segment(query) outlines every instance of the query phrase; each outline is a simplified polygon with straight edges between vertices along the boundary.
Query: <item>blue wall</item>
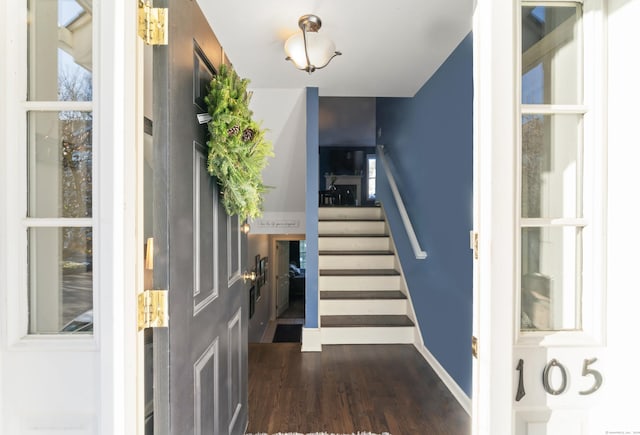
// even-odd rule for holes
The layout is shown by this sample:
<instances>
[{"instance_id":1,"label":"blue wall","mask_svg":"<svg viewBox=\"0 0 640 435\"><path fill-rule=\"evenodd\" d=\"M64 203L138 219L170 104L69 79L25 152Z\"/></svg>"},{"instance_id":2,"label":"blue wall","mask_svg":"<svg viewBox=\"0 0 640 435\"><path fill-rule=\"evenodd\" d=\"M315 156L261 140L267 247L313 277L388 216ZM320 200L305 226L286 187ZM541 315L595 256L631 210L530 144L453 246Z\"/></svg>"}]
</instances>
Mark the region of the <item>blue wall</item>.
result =
<instances>
[{"instance_id":1,"label":"blue wall","mask_svg":"<svg viewBox=\"0 0 640 435\"><path fill-rule=\"evenodd\" d=\"M318 88L307 88L306 97L306 114L307 120L306 157L307 161L306 174L306 235L307 245L305 291L306 296L305 313L305 328L318 328L318 222L319 160L319 95Z\"/></svg>"},{"instance_id":2,"label":"blue wall","mask_svg":"<svg viewBox=\"0 0 640 435\"><path fill-rule=\"evenodd\" d=\"M378 199L382 202L388 217L426 347L470 397L472 386L471 336L472 332L472 252L469 248L469 232L472 228L473 144L472 105L473 101L472 64L472 38L470 33L440 68L413 98L377 98L377 128L382 130L377 142L383 145L394 170L394 175L422 248L429 254L427 260L416 260L393 202L387 181L382 170L378 171Z\"/></svg>"}]
</instances>

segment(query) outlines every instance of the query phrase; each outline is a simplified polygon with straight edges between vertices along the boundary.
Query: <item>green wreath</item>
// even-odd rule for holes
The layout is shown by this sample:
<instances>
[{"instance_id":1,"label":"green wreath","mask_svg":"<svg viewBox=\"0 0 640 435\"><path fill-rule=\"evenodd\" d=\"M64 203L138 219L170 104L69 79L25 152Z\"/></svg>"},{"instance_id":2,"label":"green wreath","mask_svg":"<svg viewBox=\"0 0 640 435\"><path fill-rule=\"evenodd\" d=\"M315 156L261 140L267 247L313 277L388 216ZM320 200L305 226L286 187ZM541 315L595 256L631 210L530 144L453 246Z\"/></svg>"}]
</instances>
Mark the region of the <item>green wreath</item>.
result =
<instances>
[{"instance_id":1,"label":"green wreath","mask_svg":"<svg viewBox=\"0 0 640 435\"><path fill-rule=\"evenodd\" d=\"M261 216L263 196L267 188L262 181L262 170L267 166L267 157L273 156L272 144L264 138L264 131L252 118L253 112L248 108L251 95L246 90L249 80L240 78L232 68L222 65L218 73L211 81L209 91L205 99L211 119L208 123L209 136L207 169L210 175L215 176L220 187L223 204L228 215L237 215L243 220L247 218Z\"/></svg>"}]
</instances>

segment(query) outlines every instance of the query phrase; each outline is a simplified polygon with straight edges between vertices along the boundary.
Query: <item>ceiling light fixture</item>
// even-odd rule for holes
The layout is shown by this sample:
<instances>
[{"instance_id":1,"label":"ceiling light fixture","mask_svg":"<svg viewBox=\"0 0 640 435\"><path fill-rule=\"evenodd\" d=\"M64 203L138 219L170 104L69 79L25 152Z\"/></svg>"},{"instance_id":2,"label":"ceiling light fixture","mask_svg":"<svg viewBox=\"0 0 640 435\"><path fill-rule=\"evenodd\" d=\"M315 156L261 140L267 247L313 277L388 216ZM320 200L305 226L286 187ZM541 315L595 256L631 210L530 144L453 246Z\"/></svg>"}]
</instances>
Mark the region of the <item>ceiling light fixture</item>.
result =
<instances>
[{"instance_id":1,"label":"ceiling light fixture","mask_svg":"<svg viewBox=\"0 0 640 435\"><path fill-rule=\"evenodd\" d=\"M310 74L316 70L324 68L335 57L343 53L335 50L335 44L330 39L318 34L322 24L320 19L317 15L308 14L299 18L298 24L302 32L292 35L285 43L284 49L287 55L286 60L291 60L298 69L306 71Z\"/></svg>"}]
</instances>

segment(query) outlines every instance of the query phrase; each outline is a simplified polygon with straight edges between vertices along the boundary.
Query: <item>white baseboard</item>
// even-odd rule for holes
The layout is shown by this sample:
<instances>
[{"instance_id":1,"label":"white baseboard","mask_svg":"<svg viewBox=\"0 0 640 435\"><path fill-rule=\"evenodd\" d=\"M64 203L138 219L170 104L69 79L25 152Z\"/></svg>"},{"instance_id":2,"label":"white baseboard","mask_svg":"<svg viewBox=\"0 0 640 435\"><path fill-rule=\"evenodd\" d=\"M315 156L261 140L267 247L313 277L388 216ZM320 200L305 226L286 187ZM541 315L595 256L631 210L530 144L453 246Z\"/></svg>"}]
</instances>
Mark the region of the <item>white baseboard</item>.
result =
<instances>
[{"instance_id":1,"label":"white baseboard","mask_svg":"<svg viewBox=\"0 0 640 435\"><path fill-rule=\"evenodd\" d=\"M320 328L308 328L302 327L302 341L301 352L321 352L322 348Z\"/></svg>"},{"instance_id":2,"label":"white baseboard","mask_svg":"<svg viewBox=\"0 0 640 435\"><path fill-rule=\"evenodd\" d=\"M449 374L441 365L432 353L421 343L414 343L414 345L419 352L433 369L445 385L463 408L469 416L471 416L472 410L472 403L471 399L459 386Z\"/></svg>"}]
</instances>

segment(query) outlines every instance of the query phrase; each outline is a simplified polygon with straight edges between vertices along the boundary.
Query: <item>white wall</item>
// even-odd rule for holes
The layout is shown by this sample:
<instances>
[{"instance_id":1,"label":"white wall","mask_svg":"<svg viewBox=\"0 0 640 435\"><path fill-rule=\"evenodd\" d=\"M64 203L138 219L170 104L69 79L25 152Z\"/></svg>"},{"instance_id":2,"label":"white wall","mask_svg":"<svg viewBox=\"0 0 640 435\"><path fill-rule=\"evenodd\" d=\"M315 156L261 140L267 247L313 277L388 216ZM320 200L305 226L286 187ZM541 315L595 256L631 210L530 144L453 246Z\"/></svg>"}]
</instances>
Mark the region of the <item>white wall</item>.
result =
<instances>
[{"instance_id":1,"label":"white wall","mask_svg":"<svg viewBox=\"0 0 640 435\"><path fill-rule=\"evenodd\" d=\"M638 374L638 364L640 353L638 346L637 327L638 311L640 307L640 290L638 282L638 274L640 234L637 230L640 207L637 175L640 162L640 148L638 144L638 116L637 103L640 99L640 82L638 78L640 63L636 51L640 43L640 35L637 30L637 18L640 14L640 0L615 0L608 2L609 18L607 25L608 35L608 113L606 138L608 150L607 265L607 333L608 359L603 369L605 399L603 403L606 411L598 433L618 431L640 432L640 419L637 394L640 389L640 378Z\"/></svg>"},{"instance_id":2,"label":"white wall","mask_svg":"<svg viewBox=\"0 0 640 435\"><path fill-rule=\"evenodd\" d=\"M266 138L272 141L275 157L270 159L268 165L263 172L264 185L273 186L265 195L263 217L252 220L251 225L253 234L268 234L305 233L305 203L306 185L305 181L306 165L306 89L252 89L253 94L250 106L254 113L254 119L262 122L262 127L267 129Z\"/></svg>"}]
</instances>

